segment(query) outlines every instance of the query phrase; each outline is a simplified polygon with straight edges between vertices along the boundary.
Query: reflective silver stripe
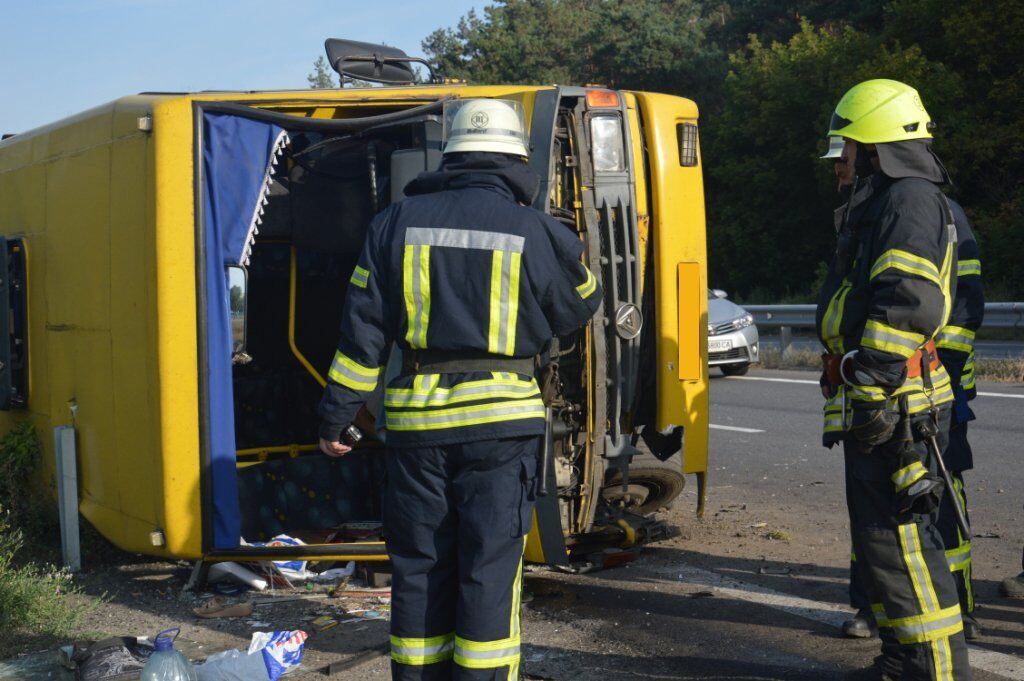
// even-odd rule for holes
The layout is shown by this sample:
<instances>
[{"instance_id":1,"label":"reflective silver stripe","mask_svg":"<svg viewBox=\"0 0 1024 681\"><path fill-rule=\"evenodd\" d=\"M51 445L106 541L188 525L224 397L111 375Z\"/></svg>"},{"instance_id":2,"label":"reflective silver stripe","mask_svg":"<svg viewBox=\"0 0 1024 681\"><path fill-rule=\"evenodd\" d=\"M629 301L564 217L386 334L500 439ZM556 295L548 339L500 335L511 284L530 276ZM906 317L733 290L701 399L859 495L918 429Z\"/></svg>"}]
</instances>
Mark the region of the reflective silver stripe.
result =
<instances>
[{"instance_id":1,"label":"reflective silver stripe","mask_svg":"<svg viewBox=\"0 0 1024 681\"><path fill-rule=\"evenodd\" d=\"M412 270L411 277L413 296L416 314L414 320L409 321L413 325L412 342L409 344L413 347L425 347L425 343L420 342L423 337L423 326L424 322L423 317L423 294L421 284L421 259L422 249L418 244L413 247L412 260Z\"/></svg>"},{"instance_id":2,"label":"reflective silver stripe","mask_svg":"<svg viewBox=\"0 0 1024 681\"><path fill-rule=\"evenodd\" d=\"M454 650L454 640L447 641L436 645L426 646L415 646L397 645L392 641L391 649L393 653L406 656L429 656Z\"/></svg>"},{"instance_id":3,"label":"reflective silver stripe","mask_svg":"<svg viewBox=\"0 0 1024 681\"><path fill-rule=\"evenodd\" d=\"M931 585L931 577L920 550L914 525L900 525L899 530L903 539L904 557L913 574L915 585L919 588L925 611L932 612L938 609L938 604Z\"/></svg>"},{"instance_id":4,"label":"reflective silver stripe","mask_svg":"<svg viewBox=\"0 0 1024 681\"><path fill-rule=\"evenodd\" d=\"M521 646L517 645L493 650L473 650L457 644L454 649L455 655L468 660L480 660L482 661L500 659L519 655Z\"/></svg>"},{"instance_id":5,"label":"reflective silver stripe","mask_svg":"<svg viewBox=\"0 0 1024 681\"><path fill-rule=\"evenodd\" d=\"M432 412L415 413L399 412L388 412L387 417L388 427L394 429L423 429L433 427L453 427L465 425L473 425L477 422L489 422L502 417L531 417L544 418L544 404L539 400L531 400L526 404L518 404L500 403L496 405L485 405Z\"/></svg>"},{"instance_id":6,"label":"reflective silver stripe","mask_svg":"<svg viewBox=\"0 0 1024 681\"><path fill-rule=\"evenodd\" d=\"M515 381L491 380L471 383L481 383L476 385L457 384L450 389L440 388L427 393L397 389L387 389L385 399L385 405L402 407L423 406L444 406L462 401L470 401L476 398L488 397L495 392L506 394L510 393L518 397L530 397L539 394L539 388L531 381Z\"/></svg>"},{"instance_id":7,"label":"reflective silver stripe","mask_svg":"<svg viewBox=\"0 0 1024 681\"><path fill-rule=\"evenodd\" d=\"M928 472L920 462L913 462L912 464L894 473L891 477L892 481L896 486L897 490L902 490L925 475Z\"/></svg>"},{"instance_id":8,"label":"reflective silver stripe","mask_svg":"<svg viewBox=\"0 0 1024 681\"><path fill-rule=\"evenodd\" d=\"M506 346L508 340L509 322L508 314L510 293L511 257L503 257L501 263L499 316L498 352L505 352Z\"/></svg>"},{"instance_id":9,"label":"reflective silver stripe","mask_svg":"<svg viewBox=\"0 0 1024 681\"><path fill-rule=\"evenodd\" d=\"M407 229L404 244L409 245L423 245L467 249L496 250L511 252L522 253L525 241L523 236L487 231L444 228L424 228L412 227Z\"/></svg>"},{"instance_id":10,"label":"reflective silver stripe","mask_svg":"<svg viewBox=\"0 0 1024 681\"><path fill-rule=\"evenodd\" d=\"M888 343L892 343L908 349L911 355L920 348L921 343L902 336L875 325L869 325L865 327L862 339L862 343L867 340L876 341L881 344Z\"/></svg>"},{"instance_id":11,"label":"reflective silver stripe","mask_svg":"<svg viewBox=\"0 0 1024 681\"><path fill-rule=\"evenodd\" d=\"M925 623L903 624L899 624L891 625L896 636L900 638L916 638L918 643L927 640L931 640L929 634L946 628L955 626L961 619L961 615L959 611L942 619Z\"/></svg>"}]
</instances>

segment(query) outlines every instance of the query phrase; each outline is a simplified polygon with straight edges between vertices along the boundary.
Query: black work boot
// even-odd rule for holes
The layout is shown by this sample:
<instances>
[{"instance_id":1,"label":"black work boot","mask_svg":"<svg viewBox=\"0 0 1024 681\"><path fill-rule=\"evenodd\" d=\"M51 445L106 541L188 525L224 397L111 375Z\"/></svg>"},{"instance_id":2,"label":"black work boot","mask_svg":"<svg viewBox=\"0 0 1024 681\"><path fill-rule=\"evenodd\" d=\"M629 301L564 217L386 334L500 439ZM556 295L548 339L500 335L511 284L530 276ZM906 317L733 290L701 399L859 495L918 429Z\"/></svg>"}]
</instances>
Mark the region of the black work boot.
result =
<instances>
[{"instance_id":1,"label":"black work boot","mask_svg":"<svg viewBox=\"0 0 1024 681\"><path fill-rule=\"evenodd\" d=\"M975 640L982 637L982 629L976 619L970 614L964 614L962 615L964 636L968 640Z\"/></svg>"},{"instance_id":2,"label":"black work boot","mask_svg":"<svg viewBox=\"0 0 1024 681\"><path fill-rule=\"evenodd\" d=\"M871 638L877 635L878 631L873 613L870 608L861 608L852 619L845 621L842 625L841 630L844 637L849 638Z\"/></svg>"}]
</instances>

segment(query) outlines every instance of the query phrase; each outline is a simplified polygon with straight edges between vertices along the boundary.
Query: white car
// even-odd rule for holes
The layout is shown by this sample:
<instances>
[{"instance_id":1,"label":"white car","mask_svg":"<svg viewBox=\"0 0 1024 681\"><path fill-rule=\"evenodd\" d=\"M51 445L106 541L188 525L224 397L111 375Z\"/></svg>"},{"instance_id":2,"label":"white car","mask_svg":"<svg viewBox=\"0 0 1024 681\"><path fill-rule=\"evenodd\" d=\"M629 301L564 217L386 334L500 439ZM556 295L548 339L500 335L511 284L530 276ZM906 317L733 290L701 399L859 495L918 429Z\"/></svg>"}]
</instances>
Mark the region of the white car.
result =
<instances>
[{"instance_id":1,"label":"white car","mask_svg":"<svg viewBox=\"0 0 1024 681\"><path fill-rule=\"evenodd\" d=\"M741 307L728 300L726 292L719 289L710 289L708 293L708 362L710 366L718 366L725 376L738 376L746 374L751 364L759 361L759 335L751 314Z\"/></svg>"}]
</instances>

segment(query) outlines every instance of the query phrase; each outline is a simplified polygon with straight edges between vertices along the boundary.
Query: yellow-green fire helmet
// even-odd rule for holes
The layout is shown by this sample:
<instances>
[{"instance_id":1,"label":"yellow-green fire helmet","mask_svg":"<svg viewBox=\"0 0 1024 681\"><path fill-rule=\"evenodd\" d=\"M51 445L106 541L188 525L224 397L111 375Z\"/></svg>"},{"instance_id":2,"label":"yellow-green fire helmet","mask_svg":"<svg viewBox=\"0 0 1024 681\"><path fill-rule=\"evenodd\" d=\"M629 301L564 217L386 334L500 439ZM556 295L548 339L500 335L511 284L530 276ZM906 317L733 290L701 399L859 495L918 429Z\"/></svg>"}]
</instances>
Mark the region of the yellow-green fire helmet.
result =
<instances>
[{"instance_id":1,"label":"yellow-green fire helmet","mask_svg":"<svg viewBox=\"0 0 1024 681\"><path fill-rule=\"evenodd\" d=\"M835 108L827 135L843 137L867 144L876 144L918 139L931 138L931 120L916 89L899 81L884 79L874 79L857 84L844 95Z\"/></svg>"}]
</instances>

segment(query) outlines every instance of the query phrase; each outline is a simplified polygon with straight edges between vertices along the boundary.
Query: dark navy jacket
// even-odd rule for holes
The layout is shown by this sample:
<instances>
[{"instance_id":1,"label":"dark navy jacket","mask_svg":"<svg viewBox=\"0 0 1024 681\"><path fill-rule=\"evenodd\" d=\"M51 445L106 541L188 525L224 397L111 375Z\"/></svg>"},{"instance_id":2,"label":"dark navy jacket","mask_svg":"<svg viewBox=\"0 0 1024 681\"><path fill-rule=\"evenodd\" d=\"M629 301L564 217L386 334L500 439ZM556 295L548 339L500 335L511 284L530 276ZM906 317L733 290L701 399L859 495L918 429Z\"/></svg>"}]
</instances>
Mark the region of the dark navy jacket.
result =
<instances>
[{"instance_id":1,"label":"dark navy jacket","mask_svg":"<svg viewBox=\"0 0 1024 681\"><path fill-rule=\"evenodd\" d=\"M462 154L447 158L439 172L423 174L405 189L410 198L389 207L374 219L346 296L340 340L320 409L322 437L334 442L378 383L393 342L403 351L422 349L523 358L536 356L554 335L569 333L585 324L597 310L603 294L594 276L580 261L584 245L571 229L529 206L538 178L523 163L492 154ZM544 433L544 407L533 375L481 371L462 373L400 375L387 386L384 402L389 446L433 445Z\"/></svg>"}]
</instances>

